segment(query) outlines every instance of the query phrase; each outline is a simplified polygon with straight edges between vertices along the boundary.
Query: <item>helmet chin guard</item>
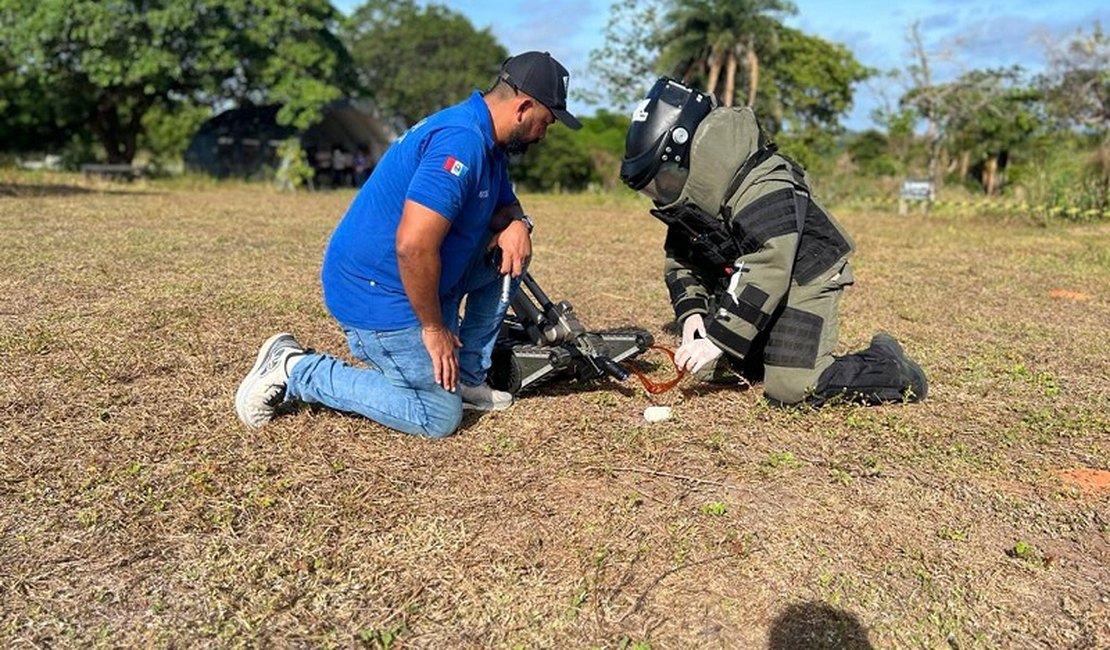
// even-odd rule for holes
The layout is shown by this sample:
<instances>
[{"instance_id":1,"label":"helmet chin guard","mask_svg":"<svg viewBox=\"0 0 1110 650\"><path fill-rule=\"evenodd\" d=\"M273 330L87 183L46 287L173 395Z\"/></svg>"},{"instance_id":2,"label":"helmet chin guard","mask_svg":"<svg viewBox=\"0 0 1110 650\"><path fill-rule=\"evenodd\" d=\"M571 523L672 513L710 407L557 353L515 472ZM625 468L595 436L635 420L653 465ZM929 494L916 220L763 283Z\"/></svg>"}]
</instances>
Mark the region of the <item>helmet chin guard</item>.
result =
<instances>
[{"instance_id":1,"label":"helmet chin guard","mask_svg":"<svg viewBox=\"0 0 1110 650\"><path fill-rule=\"evenodd\" d=\"M663 77L656 82L633 112L620 171L621 180L631 189L644 192L661 204L675 201L680 193L689 169L689 151L695 130L705 116L718 105L713 96L692 89L673 79Z\"/></svg>"}]
</instances>

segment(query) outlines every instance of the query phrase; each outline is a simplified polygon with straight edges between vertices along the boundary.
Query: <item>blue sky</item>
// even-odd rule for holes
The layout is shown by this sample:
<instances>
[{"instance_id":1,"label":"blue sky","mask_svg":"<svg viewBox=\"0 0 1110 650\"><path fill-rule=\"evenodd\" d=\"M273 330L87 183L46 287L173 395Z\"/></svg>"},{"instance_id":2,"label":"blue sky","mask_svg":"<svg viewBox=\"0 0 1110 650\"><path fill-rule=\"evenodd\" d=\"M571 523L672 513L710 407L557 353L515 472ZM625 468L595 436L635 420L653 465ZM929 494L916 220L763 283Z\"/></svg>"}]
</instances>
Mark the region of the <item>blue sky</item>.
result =
<instances>
[{"instance_id":1,"label":"blue sky","mask_svg":"<svg viewBox=\"0 0 1110 650\"><path fill-rule=\"evenodd\" d=\"M795 0L799 12L786 23L808 33L846 45L863 64L882 70L901 69L908 63L909 46L906 34L911 24L918 21L927 51L934 55L938 81L945 81L966 70L1015 65L1037 70L1045 61L1046 42L1058 42L1082 28L1088 31L1097 22L1110 31L1110 2L1091 0L862 0ZM512 53L529 50L548 50L569 68L573 84L584 79L590 51L599 48L609 13L609 2L602 0L500 0L440 0L443 4L467 16L477 28L489 27L497 39ZM856 90L856 105L845 123L853 129L870 126L870 112L885 101L894 102L904 89L894 80L874 80ZM361 3L357 0L332 0L346 14ZM597 108L572 102L569 109L589 115Z\"/></svg>"}]
</instances>

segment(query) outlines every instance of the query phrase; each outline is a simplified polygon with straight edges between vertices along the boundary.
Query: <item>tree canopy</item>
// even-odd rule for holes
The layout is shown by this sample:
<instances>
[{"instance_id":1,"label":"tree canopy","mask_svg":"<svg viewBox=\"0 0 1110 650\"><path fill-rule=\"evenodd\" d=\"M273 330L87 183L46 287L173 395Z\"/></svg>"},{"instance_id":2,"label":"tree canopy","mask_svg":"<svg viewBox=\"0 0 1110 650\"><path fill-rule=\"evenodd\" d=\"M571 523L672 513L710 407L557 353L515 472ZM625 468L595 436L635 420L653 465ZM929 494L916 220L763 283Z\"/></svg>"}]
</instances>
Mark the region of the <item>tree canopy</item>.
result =
<instances>
[{"instance_id":1,"label":"tree canopy","mask_svg":"<svg viewBox=\"0 0 1110 650\"><path fill-rule=\"evenodd\" d=\"M77 104L63 115L68 130L89 129L104 149L109 162L131 162L144 127L142 118L157 105L172 114L174 105L189 104L214 106L258 102L283 103L280 121L302 127L318 119L320 107L343 95L353 80L346 51L332 31L339 16L328 0L31 0L0 0L0 47L17 74Z\"/></svg>"},{"instance_id":2,"label":"tree canopy","mask_svg":"<svg viewBox=\"0 0 1110 650\"><path fill-rule=\"evenodd\" d=\"M873 75L875 71L861 64L844 45L830 42L789 27L780 27L777 53L764 68L764 81L754 107L765 130L802 163L813 167L819 159L829 159L836 139L844 130L839 120L851 109L856 86Z\"/></svg>"},{"instance_id":3,"label":"tree canopy","mask_svg":"<svg viewBox=\"0 0 1110 650\"><path fill-rule=\"evenodd\" d=\"M573 131L559 124L550 128L544 141L513 160L513 180L530 190L543 191L580 191L592 186L613 189L620 186L619 175L620 163L624 150L625 138L631 121L629 117L600 110L595 116L581 118L582 130Z\"/></svg>"},{"instance_id":4,"label":"tree canopy","mask_svg":"<svg viewBox=\"0 0 1110 650\"><path fill-rule=\"evenodd\" d=\"M758 93L761 60L774 54L778 47L778 37L782 27L781 18L797 13L796 6L787 0L671 0L664 21L668 26L659 37L662 47L659 65L688 82L695 82L709 92L718 94L726 106L733 105L737 92L736 75L738 68L745 73L746 105L754 105ZM723 75L724 84L718 87Z\"/></svg>"},{"instance_id":5,"label":"tree canopy","mask_svg":"<svg viewBox=\"0 0 1110 650\"><path fill-rule=\"evenodd\" d=\"M851 108L854 85L875 73L859 63L847 48L784 26L781 19L797 12L794 3L783 0L620 0L612 5L605 46L590 53L592 73L605 97L588 97L595 102L607 98L613 104L624 109L640 97L650 85L652 73L676 76L699 88L718 94L727 106L737 99L754 105L764 125L773 133L788 128L793 134L839 131L839 118Z\"/></svg>"},{"instance_id":6,"label":"tree canopy","mask_svg":"<svg viewBox=\"0 0 1110 650\"><path fill-rule=\"evenodd\" d=\"M1103 133L1110 131L1110 36L1103 31L1101 24L1096 23L1089 34L1078 32L1060 48L1049 51L1050 66L1049 71L1041 81L1046 91L1049 109L1061 122L1095 129Z\"/></svg>"},{"instance_id":7,"label":"tree canopy","mask_svg":"<svg viewBox=\"0 0 1110 650\"><path fill-rule=\"evenodd\" d=\"M580 84L571 92L577 97L595 104L608 104L618 110L630 112L654 80L658 72L656 65L659 54L659 36L662 32L661 22L664 0L615 0L610 9L610 14L603 33L602 46L589 53L590 64L586 74L596 82L597 90L589 90L588 86Z\"/></svg>"},{"instance_id":8,"label":"tree canopy","mask_svg":"<svg viewBox=\"0 0 1110 650\"><path fill-rule=\"evenodd\" d=\"M762 95L755 105L758 112L765 117L766 125L773 133L784 130L801 133L823 130L835 132L840 130L840 118L852 108L855 86L874 75L876 71L861 64L844 44L830 42L792 28L783 27L779 29L780 39L778 54L765 66L766 78Z\"/></svg>"},{"instance_id":9,"label":"tree canopy","mask_svg":"<svg viewBox=\"0 0 1110 650\"><path fill-rule=\"evenodd\" d=\"M0 142L4 142L4 148L13 151L26 151L46 148L59 151L67 143L70 136L64 127L80 119L84 108L80 99L59 91L40 77L23 74L1 50L0 53L0 114L3 118L0 122Z\"/></svg>"},{"instance_id":10,"label":"tree canopy","mask_svg":"<svg viewBox=\"0 0 1110 650\"><path fill-rule=\"evenodd\" d=\"M421 7L411 0L370 0L358 8L348 21L346 36L352 56L367 92L385 114L397 117L409 125L439 109L462 100L475 88L486 88L492 83L508 53L487 28L478 30L461 14L441 5L431 4Z\"/></svg>"}]
</instances>

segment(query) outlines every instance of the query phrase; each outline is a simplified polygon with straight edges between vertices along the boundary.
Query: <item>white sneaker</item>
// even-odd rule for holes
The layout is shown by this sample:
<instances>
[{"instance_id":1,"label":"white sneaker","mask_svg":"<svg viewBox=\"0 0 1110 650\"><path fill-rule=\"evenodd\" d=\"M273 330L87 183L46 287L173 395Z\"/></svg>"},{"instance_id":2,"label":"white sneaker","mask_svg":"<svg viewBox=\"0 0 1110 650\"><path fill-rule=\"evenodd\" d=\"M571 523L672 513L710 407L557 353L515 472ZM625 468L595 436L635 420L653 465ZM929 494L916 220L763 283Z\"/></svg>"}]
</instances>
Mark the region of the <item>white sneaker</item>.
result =
<instances>
[{"instance_id":1,"label":"white sneaker","mask_svg":"<svg viewBox=\"0 0 1110 650\"><path fill-rule=\"evenodd\" d=\"M513 402L513 397L510 393L493 389L486 383L476 386L470 386L460 382L459 386L464 408L470 410L495 411L507 409Z\"/></svg>"},{"instance_id":2,"label":"white sneaker","mask_svg":"<svg viewBox=\"0 0 1110 650\"><path fill-rule=\"evenodd\" d=\"M289 374L286 361L292 356L304 353L304 349L290 333L280 333L269 338L261 347L254 365L240 384L236 396L236 409L239 419L250 428L258 429L273 419L275 410L284 398Z\"/></svg>"}]
</instances>

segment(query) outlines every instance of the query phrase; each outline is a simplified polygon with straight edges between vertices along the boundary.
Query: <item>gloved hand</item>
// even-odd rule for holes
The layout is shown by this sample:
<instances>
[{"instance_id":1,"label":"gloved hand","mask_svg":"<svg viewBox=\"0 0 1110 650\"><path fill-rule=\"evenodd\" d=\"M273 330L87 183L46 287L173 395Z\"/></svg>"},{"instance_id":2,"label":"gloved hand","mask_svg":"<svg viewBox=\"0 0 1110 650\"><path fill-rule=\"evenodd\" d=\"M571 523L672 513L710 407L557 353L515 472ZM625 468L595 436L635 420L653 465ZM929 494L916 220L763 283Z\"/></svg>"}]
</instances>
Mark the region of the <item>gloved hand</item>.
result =
<instances>
[{"instance_id":1,"label":"gloved hand","mask_svg":"<svg viewBox=\"0 0 1110 650\"><path fill-rule=\"evenodd\" d=\"M679 368L696 373L703 367L721 356L724 352L707 338L696 338L689 343L684 343L677 351L675 355L675 361Z\"/></svg>"},{"instance_id":2,"label":"gloved hand","mask_svg":"<svg viewBox=\"0 0 1110 650\"><path fill-rule=\"evenodd\" d=\"M684 346L692 342L697 338L706 338L706 333L704 319L700 314L692 314L685 319L683 323L682 344Z\"/></svg>"}]
</instances>

